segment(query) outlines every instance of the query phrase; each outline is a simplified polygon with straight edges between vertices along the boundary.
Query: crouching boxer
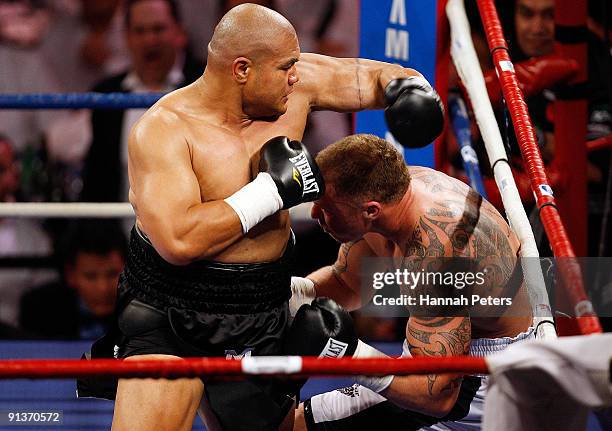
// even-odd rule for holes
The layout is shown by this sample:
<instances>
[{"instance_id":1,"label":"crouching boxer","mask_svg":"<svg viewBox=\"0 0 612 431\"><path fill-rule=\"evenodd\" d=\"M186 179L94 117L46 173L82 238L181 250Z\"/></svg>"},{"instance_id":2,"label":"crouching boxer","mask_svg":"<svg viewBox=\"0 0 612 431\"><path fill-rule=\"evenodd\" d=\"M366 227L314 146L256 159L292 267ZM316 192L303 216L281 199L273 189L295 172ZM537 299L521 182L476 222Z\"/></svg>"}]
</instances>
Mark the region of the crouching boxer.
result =
<instances>
[{"instance_id":1,"label":"crouching boxer","mask_svg":"<svg viewBox=\"0 0 612 431\"><path fill-rule=\"evenodd\" d=\"M481 356L500 351L510 344L533 337L532 315L518 257L519 242L515 234L494 207L466 185L439 172L427 168L406 166L402 155L389 143L373 135L353 135L332 144L319 153L316 159L326 184L326 194L314 203L312 215L327 233L342 243L335 265L316 270L306 278L292 278L294 298L306 303L319 296L332 298L349 310L357 309L372 299L375 291L371 278L361 280L360 275L368 274L365 262L381 261L395 286L406 282L402 274L451 274L455 280L467 280L465 274L470 273L474 282L466 284L424 281L399 290L415 300L406 304L409 314L402 356L447 356L468 354ZM361 377L354 386L315 396L301 404L296 414L295 430L352 430L480 429L487 377L447 374L405 376ZM361 343L354 353L358 357L378 356L383 354ZM399 269L401 279L393 277Z\"/></svg>"}]
</instances>

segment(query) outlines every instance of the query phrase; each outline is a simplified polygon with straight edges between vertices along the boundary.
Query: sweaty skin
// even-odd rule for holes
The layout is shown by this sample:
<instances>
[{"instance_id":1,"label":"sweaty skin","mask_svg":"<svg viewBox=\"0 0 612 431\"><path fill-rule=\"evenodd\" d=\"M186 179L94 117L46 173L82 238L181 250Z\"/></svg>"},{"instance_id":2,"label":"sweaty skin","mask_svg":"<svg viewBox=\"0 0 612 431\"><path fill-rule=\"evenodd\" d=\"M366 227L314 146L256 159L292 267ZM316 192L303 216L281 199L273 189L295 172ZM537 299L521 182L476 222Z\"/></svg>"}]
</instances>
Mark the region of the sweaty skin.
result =
<instances>
[{"instance_id":1,"label":"sweaty skin","mask_svg":"<svg viewBox=\"0 0 612 431\"><path fill-rule=\"evenodd\" d=\"M307 277L314 281L317 296L328 296L350 310L357 309L362 305L359 273L363 257L395 257L394 262L401 261L401 267L417 272L436 259L442 257L472 258L476 265L472 271L487 271L487 283L471 292L485 296L501 292L497 288L507 284L518 261L520 244L515 234L494 207L462 182L432 169L420 167L410 167L411 184L400 202L384 205L377 219L369 224L360 215L367 204L360 208L335 194L332 185L328 182L325 196L314 204L312 214L326 231L342 242L336 263L318 270ZM524 284L511 294L512 304L500 313L501 317L473 317L478 312L485 311L485 306L472 307L461 315L428 317L415 313L409 319L406 329L406 337L412 356L446 356L468 354L472 339L483 338L513 337L528 329L532 320L531 309ZM448 413L456 401L463 376L431 374L427 376L396 376L392 384L380 394L405 408L440 417ZM296 429L303 419L301 409L297 416Z\"/></svg>"},{"instance_id":2,"label":"sweaty skin","mask_svg":"<svg viewBox=\"0 0 612 431\"><path fill-rule=\"evenodd\" d=\"M271 138L284 134L293 140L301 140L309 111L326 109L343 112L384 108L383 88L393 79L415 75L419 72L395 65L363 59L341 59L313 54L301 54L294 28L284 17L269 9L247 3L230 10L220 21L209 45L207 67L202 77L192 84L166 95L144 114L131 131L128 144L129 198L136 213L138 227L148 236L158 253L171 264L180 265L203 259L229 263L250 263L276 260L281 256L289 237L289 219L287 211L281 211L267 218L244 235L239 217L224 200L254 179L252 166L257 166L259 149ZM204 386L201 379L156 380L120 379L112 424L114 430L190 430L196 410L200 411L209 430L219 428L203 394ZM125 359L178 359L169 355L143 355ZM294 417L291 411L281 429L291 429Z\"/></svg>"}]
</instances>

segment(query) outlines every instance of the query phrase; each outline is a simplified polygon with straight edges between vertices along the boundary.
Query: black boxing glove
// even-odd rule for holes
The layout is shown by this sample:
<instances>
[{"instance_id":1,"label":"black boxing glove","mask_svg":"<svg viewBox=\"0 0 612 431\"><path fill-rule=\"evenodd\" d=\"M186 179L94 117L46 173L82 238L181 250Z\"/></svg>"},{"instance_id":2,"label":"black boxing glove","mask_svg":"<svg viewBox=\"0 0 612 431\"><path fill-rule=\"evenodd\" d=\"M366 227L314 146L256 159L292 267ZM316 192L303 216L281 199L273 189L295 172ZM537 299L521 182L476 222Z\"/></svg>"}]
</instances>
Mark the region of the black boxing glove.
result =
<instances>
[{"instance_id":1,"label":"black boxing glove","mask_svg":"<svg viewBox=\"0 0 612 431\"><path fill-rule=\"evenodd\" d=\"M443 105L438 95L425 79L419 76L411 76L407 78L394 79L385 87L385 99L387 106L385 110L385 117L389 131L401 145L410 148L419 148L428 145L442 132L444 124L444 110Z\"/></svg>"},{"instance_id":2,"label":"black boxing glove","mask_svg":"<svg viewBox=\"0 0 612 431\"><path fill-rule=\"evenodd\" d=\"M340 358L346 356L351 356L357 358L384 358L388 356L358 339L350 314L333 300L325 297L317 297L310 303L305 303L299 308L285 337L283 352L287 355L310 356L333 358ZM355 380L360 384L378 393L383 392L392 382L395 376L356 376Z\"/></svg>"},{"instance_id":3,"label":"black boxing glove","mask_svg":"<svg viewBox=\"0 0 612 431\"><path fill-rule=\"evenodd\" d=\"M259 171L267 173L273 178L283 202L283 209L287 209L304 202L311 202L323 196L325 187L323 179L319 169L314 160L300 141L290 141L286 136L280 136L271 139L261 148L260 155Z\"/></svg>"},{"instance_id":4,"label":"black boxing glove","mask_svg":"<svg viewBox=\"0 0 612 431\"><path fill-rule=\"evenodd\" d=\"M334 301L324 297L318 297L313 300L311 304L305 304L300 307L296 314L285 338L283 350L285 354L291 355L339 358L345 356L352 356L358 346L358 340L350 314Z\"/></svg>"},{"instance_id":5,"label":"black boxing glove","mask_svg":"<svg viewBox=\"0 0 612 431\"><path fill-rule=\"evenodd\" d=\"M306 149L299 141L290 141L288 137L280 136L271 139L265 143L260 152L259 173L254 180L246 185L224 200L237 214L241 222L243 233L247 233L251 228L267 217L282 209L287 209L300 203L314 201L323 195L325 188L322 176L316 164Z\"/></svg>"}]
</instances>

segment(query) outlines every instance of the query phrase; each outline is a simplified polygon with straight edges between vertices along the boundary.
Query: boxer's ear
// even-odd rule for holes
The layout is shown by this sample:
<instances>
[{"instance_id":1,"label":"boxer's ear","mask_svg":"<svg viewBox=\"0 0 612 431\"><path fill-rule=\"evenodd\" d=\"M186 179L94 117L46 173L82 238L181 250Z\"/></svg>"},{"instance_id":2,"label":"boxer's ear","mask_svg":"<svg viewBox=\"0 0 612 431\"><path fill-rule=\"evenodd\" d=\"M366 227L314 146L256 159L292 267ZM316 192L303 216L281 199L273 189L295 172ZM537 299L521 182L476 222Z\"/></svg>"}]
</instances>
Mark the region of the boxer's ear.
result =
<instances>
[{"instance_id":1,"label":"boxer's ear","mask_svg":"<svg viewBox=\"0 0 612 431\"><path fill-rule=\"evenodd\" d=\"M252 64L251 60L245 57L238 57L233 61L232 66L232 71L234 78L237 82L241 84L245 84L250 73L251 67L252 69Z\"/></svg>"},{"instance_id":2,"label":"boxer's ear","mask_svg":"<svg viewBox=\"0 0 612 431\"><path fill-rule=\"evenodd\" d=\"M370 201L363 204L363 208L362 213L365 218L371 221L375 219L380 215L381 211L381 204L376 201Z\"/></svg>"}]
</instances>

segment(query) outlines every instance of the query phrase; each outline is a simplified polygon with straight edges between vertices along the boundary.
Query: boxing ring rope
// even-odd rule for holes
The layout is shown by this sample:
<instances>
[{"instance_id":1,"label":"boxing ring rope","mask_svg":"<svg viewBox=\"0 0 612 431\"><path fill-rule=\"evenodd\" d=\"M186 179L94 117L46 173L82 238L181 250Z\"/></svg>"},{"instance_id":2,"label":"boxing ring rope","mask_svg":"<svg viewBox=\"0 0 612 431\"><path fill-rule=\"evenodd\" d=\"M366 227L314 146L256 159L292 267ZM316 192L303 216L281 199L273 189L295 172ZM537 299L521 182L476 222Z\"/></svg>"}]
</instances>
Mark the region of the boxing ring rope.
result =
<instances>
[{"instance_id":1,"label":"boxing ring rope","mask_svg":"<svg viewBox=\"0 0 612 431\"><path fill-rule=\"evenodd\" d=\"M540 217L555 257L568 258L559 260L559 269L567 291L570 297L581 333L586 334L602 332L602 328L584 289L580 268L575 260L576 256L558 212L552 192L547 179L531 120L508 53L508 49L493 0L477 0L479 10L504 97L511 115L522 157L525 163L537 206L540 212Z\"/></svg>"},{"instance_id":2,"label":"boxing ring rope","mask_svg":"<svg viewBox=\"0 0 612 431\"><path fill-rule=\"evenodd\" d=\"M312 376L334 376L367 375L372 376L447 373L476 374L488 374L489 370L485 358L464 356L395 358L326 358L291 356L259 356L240 359L210 358L191 358L171 360L134 360L94 359L86 361L74 359L4 360L0 362L0 379L32 378L37 379L59 379L83 377L104 377L110 375L121 378L172 378L213 376L226 378L250 375L282 376L294 378L302 378Z\"/></svg>"},{"instance_id":3,"label":"boxing ring rope","mask_svg":"<svg viewBox=\"0 0 612 431\"><path fill-rule=\"evenodd\" d=\"M12 202L10 203L0 203L0 217L41 218L61 218L70 217L75 218L79 217L88 218L128 218L136 216L130 203L125 202L117 203L87 203L83 202L79 203L33 202ZM293 221L308 221L315 222L310 217L311 203L304 203L290 209L289 212Z\"/></svg>"},{"instance_id":4,"label":"boxing ring rope","mask_svg":"<svg viewBox=\"0 0 612 431\"><path fill-rule=\"evenodd\" d=\"M551 309L539 260L539 254L533 232L521 200L506 154L501 136L486 88L484 78L473 44L469 25L462 0L449 0L446 7L451 33L451 56L460 77L467 91L473 107L475 117L482 135L486 150L510 225L517 235L521 244L521 263L534 314L534 323L538 338L555 338L556 334Z\"/></svg>"},{"instance_id":5,"label":"boxing ring rope","mask_svg":"<svg viewBox=\"0 0 612 431\"><path fill-rule=\"evenodd\" d=\"M91 109L118 109L141 108L148 108L158 101L165 93L147 93L143 94L131 93L100 93L90 92L88 93L46 93L12 94L7 93L0 95L0 109L82 109L86 108Z\"/></svg>"},{"instance_id":6,"label":"boxing ring rope","mask_svg":"<svg viewBox=\"0 0 612 431\"><path fill-rule=\"evenodd\" d=\"M25 203L19 202L14 202L10 203L0 203L0 217L42 218L84 217L89 218L125 218L134 217L134 212L130 203L66 203L44 202L46 203L32 202Z\"/></svg>"}]
</instances>

